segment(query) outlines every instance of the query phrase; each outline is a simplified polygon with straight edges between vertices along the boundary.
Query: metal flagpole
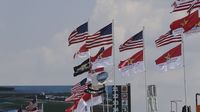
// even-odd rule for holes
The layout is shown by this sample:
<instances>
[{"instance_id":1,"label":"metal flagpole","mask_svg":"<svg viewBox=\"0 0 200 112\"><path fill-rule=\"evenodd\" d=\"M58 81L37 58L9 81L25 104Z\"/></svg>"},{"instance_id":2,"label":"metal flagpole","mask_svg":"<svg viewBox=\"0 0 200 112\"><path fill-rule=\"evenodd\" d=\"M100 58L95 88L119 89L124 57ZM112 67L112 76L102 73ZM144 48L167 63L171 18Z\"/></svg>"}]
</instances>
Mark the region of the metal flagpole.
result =
<instances>
[{"instance_id":1,"label":"metal flagpole","mask_svg":"<svg viewBox=\"0 0 200 112\"><path fill-rule=\"evenodd\" d=\"M145 38L144 33L145 28L143 25L143 46L144 44L143 49L143 55L144 63L145 69L144 67L145 71L144 70L145 74L145 94L146 108L146 112L149 112L148 104L147 93L147 72L146 67L147 69L146 65L147 67L146 62L145 49L146 51L145 46L144 36Z\"/></svg>"},{"instance_id":2,"label":"metal flagpole","mask_svg":"<svg viewBox=\"0 0 200 112\"><path fill-rule=\"evenodd\" d=\"M115 74L116 76L115 69L115 48L114 35L114 0L113 0L112 9L113 9L112 12L113 19L112 22L112 40L113 44L112 48L113 58L113 73L114 77L113 75L114 81L114 90L115 88L114 95L114 108L113 112L116 112L116 78ZM109 112L109 108L107 108L108 110Z\"/></svg>"},{"instance_id":3,"label":"metal flagpole","mask_svg":"<svg viewBox=\"0 0 200 112\"><path fill-rule=\"evenodd\" d=\"M88 37L89 37L89 19L88 19ZM92 65L91 65L91 58L89 57L89 64L90 64L90 67L92 67ZM92 104L93 104L93 96L91 95ZM93 112L93 106L91 106L91 112ZM90 55L90 49L88 49L88 51ZM87 39L86 40L87 40ZM91 68L90 68L91 69Z\"/></svg>"},{"instance_id":4,"label":"metal flagpole","mask_svg":"<svg viewBox=\"0 0 200 112\"><path fill-rule=\"evenodd\" d=\"M184 47L184 37L185 37L183 33L182 35L182 46L183 60L183 65L184 79L184 90L185 100L186 112L188 112L187 103L187 86L186 75L185 64L185 60Z\"/></svg>"},{"instance_id":5,"label":"metal flagpole","mask_svg":"<svg viewBox=\"0 0 200 112\"><path fill-rule=\"evenodd\" d=\"M101 96L103 96L103 103L102 108L103 106L103 112L104 112L105 108L104 110L105 106L104 107L105 103L104 100L105 102L105 93Z\"/></svg>"},{"instance_id":6,"label":"metal flagpole","mask_svg":"<svg viewBox=\"0 0 200 112\"><path fill-rule=\"evenodd\" d=\"M43 104L42 102L42 110L41 108L42 112L44 112L44 111L43 107L44 109Z\"/></svg>"},{"instance_id":7,"label":"metal flagpole","mask_svg":"<svg viewBox=\"0 0 200 112\"><path fill-rule=\"evenodd\" d=\"M93 104L93 95L91 93L91 97L92 103ZM93 112L93 105L91 107L91 112Z\"/></svg>"},{"instance_id":8,"label":"metal flagpole","mask_svg":"<svg viewBox=\"0 0 200 112\"><path fill-rule=\"evenodd\" d=\"M115 74L116 76L115 71L115 49L114 36L114 18L112 21L112 38L113 44L112 48L113 56L113 67L114 81L114 90L116 87L116 78ZM116 91L114 91L114 109L116 109ZM116 110L113 111L116 112Z\"/></svg>"},{"instance_id":9,"label":"metal flagpole","mask_svg":"<svg viewBox=\"0 0 200 112\"><path fill-rule=\"evenodd\" d=\"M107 112L109 112L109 106L108 103L109 105L108 98L108 94L109 96L108 91L108 85L106 88L106 99L107 107L106 105L107 109Z\"/></svg>"}]
</instances>

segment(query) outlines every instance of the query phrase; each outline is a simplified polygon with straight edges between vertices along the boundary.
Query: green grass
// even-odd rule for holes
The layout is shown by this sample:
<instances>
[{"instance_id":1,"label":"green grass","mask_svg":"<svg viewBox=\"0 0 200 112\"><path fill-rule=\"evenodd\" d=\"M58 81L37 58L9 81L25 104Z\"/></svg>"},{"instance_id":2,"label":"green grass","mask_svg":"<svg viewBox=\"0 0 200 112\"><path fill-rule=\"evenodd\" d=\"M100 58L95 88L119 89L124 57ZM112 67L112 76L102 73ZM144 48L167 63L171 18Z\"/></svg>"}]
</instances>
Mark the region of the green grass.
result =
<instances>
[{"instance_id":1,"label":"green grass","mask_svg":"<svg viewBox=\"0 0 200 112\"><path fill-rule=\"evenodd\" d=\"M44 103L44 112L65 112L65 109L70 107L72 104L61 102L46 102L48 103Z\"/></svg>"},{"instance_id":2,"label":"green grass","mask_svg":"<svg viewBox=\"0 0 200 112\"><path fill-rule=\"evenodd\" d=\"M65 112L65 109L71 106L73 104L62 102L56 102L52 101L48 101L43 103L44 111L45 112ZM24 99L6 99L6 102L4 103L0 103L0 109L5 109L3 110L12 109L16 109L20 108L21 104L22 105L24 109L28 104L28 101Z\"/></svg>"}]
</instances>

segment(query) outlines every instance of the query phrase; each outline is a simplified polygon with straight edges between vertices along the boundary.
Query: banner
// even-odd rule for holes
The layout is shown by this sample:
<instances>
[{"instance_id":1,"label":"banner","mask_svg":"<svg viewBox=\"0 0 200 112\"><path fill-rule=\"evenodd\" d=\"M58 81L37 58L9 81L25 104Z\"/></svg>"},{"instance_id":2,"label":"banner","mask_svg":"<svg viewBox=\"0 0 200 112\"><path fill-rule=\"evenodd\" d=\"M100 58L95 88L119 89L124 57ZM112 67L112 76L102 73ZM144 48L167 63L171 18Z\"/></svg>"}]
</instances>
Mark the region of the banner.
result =
<instances>
[{"instance_id":1,"label":"banner","mask_svg":"<svg viewBox=\"0 0 200 112\"><path fill-rule=\"evenodd\" d=\"M150 110L152 112L158 112L157 96L156 87L156 85L148 85L147 89L147 93L148 105L148 110Z\"/></svg>"},{"instance_id":2,"label":"banner","mask_svg":"<svg viewBox=\"0 0 200 112\"><path fill-rule=\"evenodd\" d=\"M126 84L128 85L120 85L112 86L112 97L113 99L112 98L113 104L113 112L131 112L131 93L130 84ZM115 93L116 91L116 95ZM116 98L116 102L115 100ZM116 107L115 105L116 103Z\"/></svg>"}]
</instances>

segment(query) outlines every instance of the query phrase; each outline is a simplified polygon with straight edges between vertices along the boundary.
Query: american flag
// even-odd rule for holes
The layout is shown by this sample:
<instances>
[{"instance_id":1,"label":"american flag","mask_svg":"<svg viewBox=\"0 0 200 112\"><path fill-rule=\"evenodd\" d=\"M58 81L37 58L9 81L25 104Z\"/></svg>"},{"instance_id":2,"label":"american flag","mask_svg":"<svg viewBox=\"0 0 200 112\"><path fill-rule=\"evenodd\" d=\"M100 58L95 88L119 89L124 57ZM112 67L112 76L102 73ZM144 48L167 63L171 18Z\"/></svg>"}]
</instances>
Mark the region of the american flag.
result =
<instances>
[{"instance_id":1,"label":"american flag","mask_svg":"<svg viewBox=\"0 0 200 112\"><path fill-rule=\"evenodd\" d=\"M94 34L89 36L88 37L86 41L87 48L90 49L92 48L101 46L106 45L112 44L112 23L110 23L110 24L101 29Z\"/></svg>"},{"instance_id":2,"label":"american flag","mask_svg":"<svg viewBox=\"0 0 200 112\"><path fill-rule=\"evenodd\" d=\"M72 94L84 92L84 90L88 88L88 86L90 83L90 79L86 78L84 79L80 82L75 85L71 88L71 92Z\"/></svg>"},{"instance_id":3,"label":"american flag","mask_svg":"<svg viewBox=\"0 0 200 112\"><path fill-rule=\"evenodd\" d=\"M172 30L170 30L170 31L163 35L162 35L156 40L155 41L156 46L159 47L166 45L171 43L180 42L182 41L181 34L177 35L173 35L172 32Z\"/></svg>"},{"instance_id":4,"label":"american flag","mask_svg":"<svg viewBox=\"0 0 200 112\"><path fill-rule=\"evenodd\" d=\"M189 10L196 1L197 0L180 0L182 1L178 0L175 0L172 5L173 9L172 13L173 12L176 12L185 10Z\"/></svg>"},{"instance_id":5,"label":"american flag","mask_svg":"<svg viewBox=\"0 0 200 112\"><path fill-rule=\"evenodd\" d=\"M119 51L121 52L127 50L138 48L140 48L144 46L143 43L143 31L140 31L140 32L133 36L124 43L121 45L120 44Z\"/></svg>"},{"instance_id":6,"label":"american flag","mask_svg":"<svg viewBox=\"0 0 200 112\"><path fill-rule=\"evenodd\" d=\"M188 11L190 13L193 9L198 8L200 7L200 0L195 0L195 1Z\"/></svg>"},{"instance_id":7,"label":"american flag","mask_svg":"<svg viewBox=\"0 0 200 112\"><path fill-rule=\"evenodd\" d=\"M70 34L68 39L69 45L70 46L72 44L79 43L85 41L88 35L88 22L87 22L83 24L77 28Z\"/></svg>"},{"instance_id":8,"label":"american flag","mask_svg":"<svg viewBox=\"0 0 200 112\"><path fill-rule=\"evenodd\" d=\"M83 80L75 85L71 88L71 94L73 94L69 97L65 99L66 102L73 101L80 99L84 94L85 92L84 91L89 88L88 87L90 84L91 80L87 78L84 78Z\"/></svg>"}]
</instances>

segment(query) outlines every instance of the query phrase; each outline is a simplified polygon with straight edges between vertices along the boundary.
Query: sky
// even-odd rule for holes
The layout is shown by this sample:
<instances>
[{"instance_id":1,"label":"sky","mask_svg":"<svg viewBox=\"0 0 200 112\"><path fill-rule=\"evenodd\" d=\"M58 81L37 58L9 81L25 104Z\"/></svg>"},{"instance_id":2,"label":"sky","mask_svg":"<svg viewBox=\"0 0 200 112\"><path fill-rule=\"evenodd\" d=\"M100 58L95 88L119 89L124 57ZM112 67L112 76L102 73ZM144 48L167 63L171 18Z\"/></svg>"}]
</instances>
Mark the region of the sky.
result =
<instances>
[{"instance_id":1,"label":"sky","mask_svg":"<svg viewBox=\"0 0 200 112\"><path fill-rule=\"evenodd\" d=\"M19 0L15 1L11 0L1 0L0 3L0 72L0 85L71 85L75 84L88 75L84 74L77 77L73 77L73 67L81 63L83 59L74 60L73 55L80 47L82 43L68 46L67 38L74 29L89 20L89 33L92 34L113 21L114 27L115 59L115 65L117 65L121 59L122 61L138 51L137 49L128 51L120 54L118 50L119 45L130 37L139 32L144 27L145 48L147 85L155 84L157 88L157 92L158 108L160 112L166 112L170 111L170 100L182 100L182 102L178 103L178 109L181 110L181 106L184 105L184 69L182 68L165 72L160 72L156 69L154 61L156 59L161 55L178 44L178 43L171 44L160 48L156 48L154 41L161 35L169 31L169 24L175 20L185 16L185 12L170 13L173 0L90 0L33 0ZM184 36L185 69L187 89L187 103L192 106L193 112L195 108L195 94L200 91L199 85L200 85L199 65L200 61L199 58L200 54L199 47L199 33ZM132 111L145 111L145 73L133 74L129 76L122 76L117 68L107 67L106 70L109 74L109 80L113 81L114 71L115 69L116 84L122 84L131 83L132 101ZM98 48L96 48L91 50L91 55L93 55L97 52ZM114 83L109 81L108 85L112 85Z\"/></svg>"}]
</instances>

